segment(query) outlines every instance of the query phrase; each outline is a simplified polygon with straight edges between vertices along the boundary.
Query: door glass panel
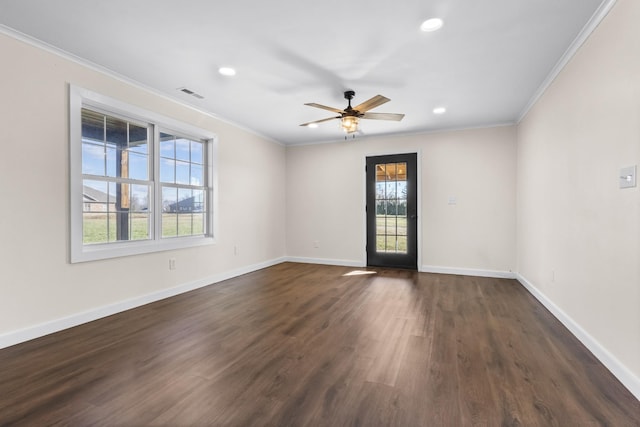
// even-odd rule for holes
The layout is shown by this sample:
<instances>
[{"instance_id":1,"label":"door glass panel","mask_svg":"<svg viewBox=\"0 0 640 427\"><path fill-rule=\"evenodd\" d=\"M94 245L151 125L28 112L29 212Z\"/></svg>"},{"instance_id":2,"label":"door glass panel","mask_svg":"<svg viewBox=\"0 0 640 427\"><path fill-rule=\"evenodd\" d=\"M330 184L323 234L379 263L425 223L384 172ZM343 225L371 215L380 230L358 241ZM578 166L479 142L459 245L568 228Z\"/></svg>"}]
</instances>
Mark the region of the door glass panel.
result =
<instances>
[{"instance_id":1,"label":"door glass panel","mask_svg":"<svg viewBox=\"0 0 640 427\"><path fill-rule=\"evenodd\" d=\"M407 191L407 163L400 163L376 164L376 192L375 196L376 214L376 250L379 252L407 254L407 211L406 207Z\"/></svg>"}]
</instances>

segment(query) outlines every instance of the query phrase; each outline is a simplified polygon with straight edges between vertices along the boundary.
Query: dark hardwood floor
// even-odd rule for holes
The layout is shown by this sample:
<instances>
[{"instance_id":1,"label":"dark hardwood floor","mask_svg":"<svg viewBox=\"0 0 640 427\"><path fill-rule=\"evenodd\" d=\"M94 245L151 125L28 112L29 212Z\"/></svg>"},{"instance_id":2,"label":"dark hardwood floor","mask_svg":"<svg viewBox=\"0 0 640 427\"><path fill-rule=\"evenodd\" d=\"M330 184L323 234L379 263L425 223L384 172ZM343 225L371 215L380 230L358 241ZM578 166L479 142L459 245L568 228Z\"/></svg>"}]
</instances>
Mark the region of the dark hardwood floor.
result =
<instances>
[{"instance_id":1,"label":"dark hardwood floor","mask_svg":"<svg viewBox=\"0 0 640 427\"><path fill-rule=\"evenodd\" d=\"M0 425L136 426L140 425L301 426L598 426L640 426L640 403L549 313L515 281L377 269L361 275L352 268L285 263L22 344L0 350Z\"/></svg>"}]
</instances>

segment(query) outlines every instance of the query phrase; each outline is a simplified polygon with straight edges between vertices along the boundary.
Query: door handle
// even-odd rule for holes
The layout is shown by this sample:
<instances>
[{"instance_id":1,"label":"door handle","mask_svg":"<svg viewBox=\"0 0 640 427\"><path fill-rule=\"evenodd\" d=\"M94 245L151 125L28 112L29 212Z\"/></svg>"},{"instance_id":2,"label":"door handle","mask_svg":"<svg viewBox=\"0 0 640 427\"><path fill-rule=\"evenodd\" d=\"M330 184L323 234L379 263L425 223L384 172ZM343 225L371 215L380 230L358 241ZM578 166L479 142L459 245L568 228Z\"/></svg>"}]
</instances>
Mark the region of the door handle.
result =
<instances>
[{"instance_id":1,"label":"door handle","mask_svg":"<svg viewBox=\"0 0 640 427\"><path fill-rule=\"evenodd\" d=\"M417 215L416 214L412 214L408 217L413 220L413 219L417 219Z\"/></svg>"}]
</instances>

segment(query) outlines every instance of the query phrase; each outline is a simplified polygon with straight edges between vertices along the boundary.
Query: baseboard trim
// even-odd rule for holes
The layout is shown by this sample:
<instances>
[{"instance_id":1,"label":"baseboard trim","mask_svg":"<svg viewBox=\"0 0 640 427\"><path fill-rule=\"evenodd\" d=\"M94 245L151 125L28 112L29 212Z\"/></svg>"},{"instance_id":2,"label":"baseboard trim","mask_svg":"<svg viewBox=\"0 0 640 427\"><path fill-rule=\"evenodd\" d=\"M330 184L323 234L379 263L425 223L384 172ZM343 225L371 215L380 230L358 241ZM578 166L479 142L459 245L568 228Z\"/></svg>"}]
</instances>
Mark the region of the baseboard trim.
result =
<instances>
[{"instance_id":1,"label":"baseboard trim","mask_svg":"<svg viewBox=\"0 0 640 427\"><path fill-rule=\"evenodd\" d=\"M636 376L603 346L542 292L529 281L520 274L516 274L516 279L574 335L635 397L640 401L640 379Z\"/></svg>"},{"instance_id":2,"label":"baseboard trim","mask_svg":"<svg viewBox=\"0 0 640 427\"><path fill-rule=\"evenodd\" d=\"M335 266L358 267L365 267L365 265L362 261L350 260L329 259L319 258L295 257L286 257L285 260L287 262L299 263L314 264L331 265Z\"/></svg>"},{"instance_id":3,"label":"baseboard trim","mask_svg":"<svg viewBox=\"0 0 640 427\"><path fill-rule=\"evenodd\" d=\"M471 276L482 277L516 279L516 274L510 271L485 270L479 269L457 268L426 265L421 265L420 272L443 274Z\"/></svg>"},{"instance_id":4,"label":"baseboard trim","mask_svg":"<svg viewBox=\"0 0 640 427\"><path fill-rule=\"evenodd\" d=\"M285 261L285 256L271 260L239 268L166 289L82 312L0 335L0 349L21 343L53 333L138 307L200 288L281 263Z\"/></svg>"}]
</instances>

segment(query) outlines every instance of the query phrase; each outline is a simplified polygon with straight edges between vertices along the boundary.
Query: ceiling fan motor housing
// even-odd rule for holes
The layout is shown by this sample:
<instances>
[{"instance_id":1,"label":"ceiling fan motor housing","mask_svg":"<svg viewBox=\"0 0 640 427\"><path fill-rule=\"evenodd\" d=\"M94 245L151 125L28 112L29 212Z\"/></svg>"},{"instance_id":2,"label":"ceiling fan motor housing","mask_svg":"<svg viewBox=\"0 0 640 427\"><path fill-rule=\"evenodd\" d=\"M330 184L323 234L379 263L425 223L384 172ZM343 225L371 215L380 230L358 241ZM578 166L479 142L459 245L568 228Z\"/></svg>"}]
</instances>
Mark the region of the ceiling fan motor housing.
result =
<instances>
[{"instance_id":1,"label":"ceiling fan motor housing","mask_svg":"<svg viewBox=\"0 0 640 427\"><path fill-rule=\"evenodd\" d=\"M351 103L351 99L353 99L355 95L355 91L351 90L348 90L344 92L344 98L348 100L348 105L345 109L343 114L342 112L342 117L349 116L358 116L358 112L352 108Z\"/></svg>"}]
</instances>

